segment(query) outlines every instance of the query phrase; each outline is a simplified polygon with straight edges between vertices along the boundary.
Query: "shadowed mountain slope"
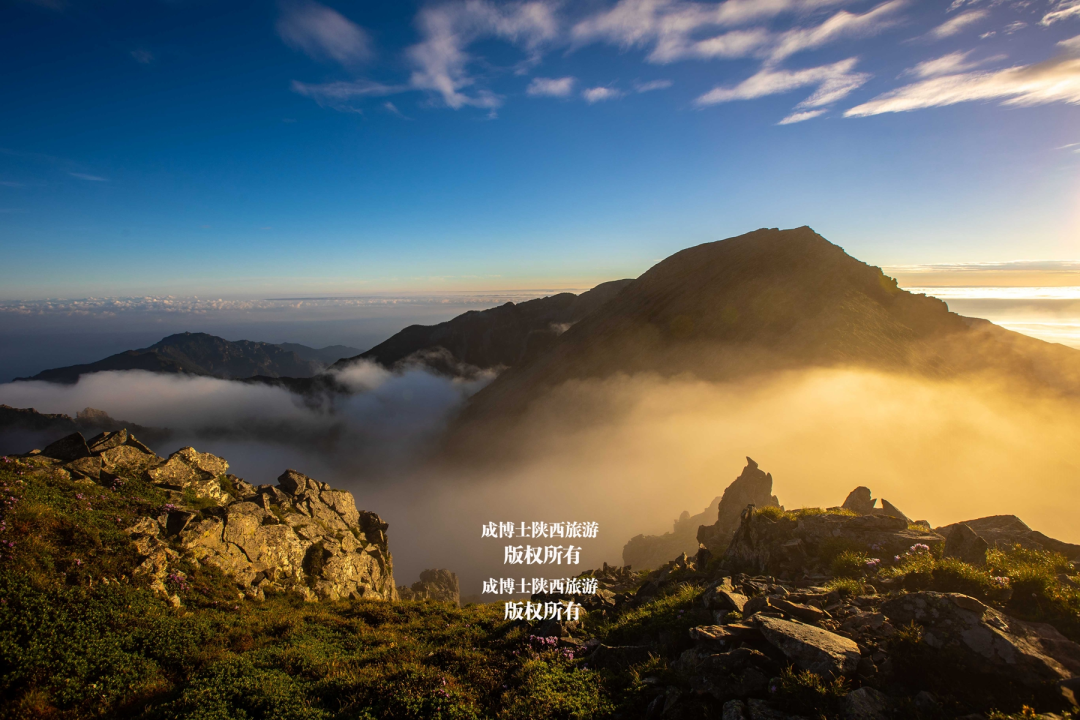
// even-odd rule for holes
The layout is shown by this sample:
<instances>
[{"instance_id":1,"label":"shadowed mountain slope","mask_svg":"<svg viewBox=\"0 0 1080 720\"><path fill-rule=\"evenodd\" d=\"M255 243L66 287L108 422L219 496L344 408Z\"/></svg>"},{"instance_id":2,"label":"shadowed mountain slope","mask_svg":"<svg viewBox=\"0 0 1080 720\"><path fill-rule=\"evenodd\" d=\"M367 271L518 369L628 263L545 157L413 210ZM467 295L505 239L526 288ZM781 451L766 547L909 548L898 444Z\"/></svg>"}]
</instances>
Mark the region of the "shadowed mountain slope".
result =
<instances>
[{"instance_id":1,"label":"shadowed mountain slope","mask_svg":"<svg viewBox=\"0 0 1080 720\"><path fill-rule=\"evenodd\" d=\"M332 368L341 368L360 360L370 360L390 369L403 361L413 361L456 375L454 364L462 364L481 369L515 366L549 348L561 332L594 311L612 298L633 281L619 280L604 283L580 295L564 293L519 303L508 302L503 305L485 310L467 312L448 321L431 326L414 325L407 327L379 345L355 357L339 361Z\"/></svg>"},{"instance_id":2,"label":"shadowed mountain slope","mask_svg":"<svg viewBox=\"0 0 1080 720\"><path fill-rule=\"evenodd\" d=\"M994 371L1069 393L1080 391L1080 353L951 313L943 301L906 292L877 268L858 261L807 227L788 230L766 229L684 250L657 264L596 311L563 333L545 352L507 370L471 399L457 422L454 438L462 439L461 431L497 426L554 387L569 380L647 372L670 376L686 373L705 380L724 380L777 370L848 365L942 377L962 373Z\"/></svg>"},{"instance_id":3,"label":"shadowed mountain slope","mask_svg":"<svg viewBox=\"0 0 1080 720\"><path fill-rule=\"evenodd\" d=\"M245 378L258 375L272 377L310 377L318 373L324 366L321 362L302 358L295 352L274 344L242 340L234 342L204 333L186 332L169 336L148 348L126 351L93 363L46 370L30 378L19 378L19 380L39 380L69 384L77 382L80 375L113 370L143 370L160 373L201 375L228 378Z\"/></svg>"}]
</instances>

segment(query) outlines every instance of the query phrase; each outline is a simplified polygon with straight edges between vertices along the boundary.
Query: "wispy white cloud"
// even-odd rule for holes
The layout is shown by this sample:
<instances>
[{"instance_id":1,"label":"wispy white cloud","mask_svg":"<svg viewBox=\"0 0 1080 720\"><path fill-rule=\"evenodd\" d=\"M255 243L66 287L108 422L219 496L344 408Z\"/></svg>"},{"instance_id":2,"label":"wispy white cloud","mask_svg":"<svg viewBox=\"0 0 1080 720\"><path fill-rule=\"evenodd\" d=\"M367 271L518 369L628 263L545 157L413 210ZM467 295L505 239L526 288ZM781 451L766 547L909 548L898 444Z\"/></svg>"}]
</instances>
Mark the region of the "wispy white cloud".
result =
<instances>
[{"instance_id":1,"label":"wispy white cloud","mask_svg":"<svg viewBox=\"0 0 1080 720\"><path fill-rule=\"evenodd\" d=\"M414 88L435 93L449 107L456 109L467 106L494 108L502 101L487 89L478 89L469 94L465 90L476 85L476 80L468 71L469 64L473 59L467 50L469 45L483 37L495 37L521 47L528 53L536 54L544 43L553 40L558 34L558 24L552 4L538 0L497 5L486 0L465 0L425 8L418 14L417 23L423 39L406 51L414 68L409 81Z\"/></svg>"},{"instance_id":2,"label":"wispy white cloud","mask_svg":"<svg viewBox=\"0 0 1080 720\"><path fill-rule=\"evenodd\" d=\"M1045 26L1048 26L1062 20L1072 17L1080 17L1080 0L1058 0L1054 3L1055 9L1045 14L1039 23Z\"/></svg>"},{"instance_id":3,"label":"wispy white cloud","mask_svg":"<svg viewBox=\"0 0 1080 720\"><path fill-rule=\"evenodd\" d=\"M317 59L330 59L345 65L353 65L369 59L372 54L371 40L367 32L362 28L332 9L311 1L283 2L281 15L277 24L278 34L286 44Z\"/></svg>"},{"instance_id":4,"label":"wispy white cloud","mask_svg":"<svg viewBox=\"0 0 1080 720\"><path fill-rule=\"evenodd\" d=\"M150 64L155 60L155 56L150 51L143 49L137 49L130 52L130 56L137 62L141 64Z\"/></svg>"},{"instance_id":5,"label":"wispy white cloud","mask_svg":"<svg viewBox=\"0 0 1080 720\"><path fill-rule=\"evenodd\" d=\"M716 87L695 100L695 105L704 106L739 100L746 100L784 93L803 87L817 86L817 91L796 106L796 110L820 108L841 99L862 85L870 78L870 74L853 72L858 58L850 58L833 64L793 71L766 67L734 87Z\"/></svg>"},{"instance_id":6,"label":"wispy white cloud","mask_svg":"<svg viewBox=\"0 0 1080 720\"><path fill-rule=\"evenodd\" d=\"M844 3L848 0L728 0L719 4L691 2L680 0L620 0L614 7L585 19L572 28L571 35L576 44L603 41L625 48L651 47L647 61L662 64L688 59L733 58L760 56L778 60L803 50L816 48L844 37L873 34L893 23L892 17L903 4L903 0L891 0L861 14L841 10L820 24L811 26L799 26L777 34L764 27L738 27L752 22L765 21L783 14L802 14ZM705 38L699 36L710 29L724 31Z\"/></svg>"},{"instance_id":7,"label":"wispy white cloud","mask_svg":"<svg viewBox=\"0 0 1080 720\"><path fill-rule=\"evenodd\" d=\"M923 78L932 77L948 74L952 74L969 70L978 66L981 62L970 62L966 60L972 51L962 52L958 51L936 58L924 61L905 71L902 75L912 75Z\"/></svg>"},{"instance_id":8,"label":"wispy white cloud","mask_svg":"<svg viewBox=\"0 0 1080 720\"><path fill-rule=\"evenodd\" d=\"M567 97L572 93L575 81L574 77L550 78L537 77L532 79L525 92L531 96Z\"/></svg>"},{"instance_id":9,"label":"wispy white cloud","mask_svg":"<svg viewBox=\"0 0 1080 720\"><path fill-rule=\"evenodd\" d=\"M76 178L88 181L97 182L107 182L108 178L83 173L73 172L69 172L69 175Z\"/></svg>"},{"instance_id":10,"label":"wispy white cloud","mask_svg":"<svg viewBox=\"0 0 1080 720\"><path fill-rule=\"evenodd\" d=\"M990 13L984 9L977 9L964 12L939 25L931 30L927 35L928 39L937 40L951 37L959 33L965 28L986 18Z\"/></svg>"},{"instance_id":11,"label":"wispy white cloud","mask_svg":"<svg viewBox=\"0 0 1080 720\"><path fill-rule=\"evenodd\" d=\"M588 103L592 104L597 102L615 99L622 97L624 93L614 88L601 86L586 89L582 92L582 96Z\"/></svg>"},{"instance_id":12,"label":"wispy white cloud","mask_svg":"<svg viewBox=\"0 0 1080 720\"><path fill-rule=\"evenodd\" d=\"M673 84L672 80L663 79L651 81L635 83L634 86L635 92L642 93L670 88Z\"/></svg>"},{"instance_id":13,"label":"wispy white cloud","mask_svg":"<svg viewBox=\"0 0 1080 720\"><path fill-rule=\"evenodd\" d=\"M760 47L770 36L762 28L726 32L704 40L694 38L704 30L736 27L773 18L786 13L803 13L843 3L848 0L730 0L720 3L705 3L682 0L620 0L612 7L582 20L572 28L571 35L576 44L603 41L628 49L634 47L653 47L648 57L650 62L665 63L687 58L742 57Z\"/></svg>"},{"instance_id":14,"label":"wispy white cloud","mask_svg":"<svg viewBox=\"0 0 1080 720\"><path fill-rule=\"evenodd\" d=\"M873 35L897 23L896 13L905 5L904 0L891 0L876 6L862 15L841 10L817 26L793 29L780 34L769 53L769 59L773 61L781 60L801 51L817 48L844 38L855 37L864 37Z\"/></svg>"},{"instance_id":15,"label":"wispy white cloud","mask_svg":"<svg viewBox=\"0 0 1080 720\"><path fill-rule=\"evenodd\" d=\"M1002 105L1025 106L1054 103L1080 104L1080 57L1067 42L1061 44L1068 50L1065 54L1038 64L1012 67L1000 71L961 73L931 78L896 89L846 111L848 117L866 116L892 112L901 112L982 100L1000 100Z\"/></svg>"},{"instance_id":16,"label":"wispy white cloud","mask_svg":"<svg viewBox=\"0 0 1080 720\"><path fill-rule=\"evenodd\" d=\"M798 123L815 118L827 112L825 109L816 109L818 110L803 111L795 112L787 116L777 123L779 125L785 125Z\"/></svg>"},{"instance_id":17,"label":"wispy white cloud","mask_svg":"<svg viewBox=\"0 0 1080 720\"><path fill-rule=\"evenodd\" d=\"M408 90L408 86L390 86L368 80L358 80L354 81L342 81L319 84L309 84L298 81L292 81L291 88L294 92L312 99L322 106L348 112L358 112L349 102L355 99L369 97L383 97Z\"/></svg>"},{"instance_id":18,"label":"wispy white cloud","mask_svg":"<svg viewBox=\"0 0 1080 720\"><path fill-rule=\"evenodd\" d=\"M398 117L404 119L409 120L412 119L403 114L400 110L393 102L389 101L385 101L382 106L386 111Z\"/></svg>"}]
</instances>

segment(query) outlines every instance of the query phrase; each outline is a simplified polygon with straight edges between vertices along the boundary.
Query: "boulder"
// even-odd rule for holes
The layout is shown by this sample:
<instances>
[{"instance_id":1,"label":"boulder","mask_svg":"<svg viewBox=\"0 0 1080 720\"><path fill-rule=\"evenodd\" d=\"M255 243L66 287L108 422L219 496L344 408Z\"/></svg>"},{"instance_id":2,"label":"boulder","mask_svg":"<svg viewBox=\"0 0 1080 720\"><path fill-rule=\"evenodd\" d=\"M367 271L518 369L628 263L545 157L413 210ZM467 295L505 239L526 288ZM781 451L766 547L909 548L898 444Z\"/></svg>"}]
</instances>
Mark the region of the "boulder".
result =
<instances>
[{"instance_id":1,"label":"boulder","mask_svg":"<svg viewBox=\"0 0 1080 720\"><path fill-rule=\"evenodd\" d=\"M690 686L697 695L709 695L719 700L734 698L743 698L764 693L767 689L769 678L777 674L780 669L777 663L766 655L754 649L744 647L725 652L711 652L704 648L694 648L683 652L674 664L674 668L681 673L690 677Z\"/></svg>"},{"instance_id":2,"label":"boulder","mask_svg":"<svg viewBox=\"0 0 1080 720\"><path fill-rule=\"evenodd\" d=\"M139 476L151 468L161 464L163 459L151 452L145 450L130 436L127 444L107 449L99 455L104 470L114 475Z\"/></svg>"},{"instance_id":3,"label":"boulder","mask_svg":"<svg viewBox=\"0 0 1080 720\"><path fill-rule=\"evenodd\" d=\"M958 559L966 563L979 567L986 566L986 553L990 546L983 538L976 533L966 524L960 523L953 526L946 538L943 552L944 556Z\"/></svg>"},{"instance_id":4,"label":"boulder","mask_svg":"<svg viewBox=\"0 0 1080 720\"><path fill-rule=\"evenodd\" d=\"M126 444L128 440L128 433L125 428L115 432L104 432L96 436L87 442L90 452L94 454L99 454L107 450Z\"/></svg>"},{"instance_id":5,"label":"boulder","mask_svg":"<svg viewBox=\"0 0 1080 720\"><path fill-rule=\"evenodd\" d=\"M991 546L1006 549L1018 544L1026 549L1045 550L1061 553L1071 560L1080 558L1080 545L1065 542L1051 538L1038 531L1033 530L1015 515L997 515L956 523L935 529L940 534L947 537L958 525L964 525L986 541Z\"/></svg>"},{"instance_id":6,"label":"boulder","mask_svg":"<svg viewBox=\"0 0 1080 720\"><path fill-rule=\"evenodd\" d=\"M872 514L876 504L876 500L872 496L871 490L864 486L859 486L849 493L842 506L843 509L850 510L859 515L868 515Z\"/></svg>"},{"instance_id":7,"label":"boulder","mask_svg":"<svg viewBox=\"0 0 1080 720\"><path fill-rule=\"evenodd\" d=\"M849 675L856 670L860 657L858 645L849 639L817 627L772 617L765 616L758 619L758 624L763 635L768 642L780 650L790 660L801 668L826 677Z\"/></svg>"},{"instance_id":8,"label":"boulder","mask_svg":"<svg viewBox=\"0 0 1080 720\"><path fill-rule=\"evenodd\" d=\"M771 475L759 469L758 464L747 456L747 464L740 476L726 488L718 505L717 521L711 525L703 525L698 528L697 541L715 555L723 554L740 524L741 515L748 506L764 507L768 506L779 507L779 501L772 493L773 480Z\"/></svg>"},{"instance_id":9,"label":"boulder","mask_svg":"<svg viewBox=\"0 0 1080 720\"><path fill-rule=\"evenodd\" d=\"M915 622L924 629L921 642L938 652L947 652L970 672L1018 683L1029 688L1037 688L1069 678L1074 674L1065 666L1080 660L1080 647L1054 632L1050 634L1042 627L1011 618L971 597L956 593L918 592L899 596L882 604L881 611L893 625L900 626Z\"/></svg>"},{"instance_id":10,"label":"boulder","mask_svg":"<svg viewBox=\"0 0 1080 720\"><path fill-rule=\"evenodd\" d=\"M81 433L74 433L48 445L41 451L41 455L59 460L63 462L71 462L83 458L91 456L91 453L84 438Z\"/></svg>"},{"instance_id":11,"label":"boulder","mask_svg":"<svg viewBox=\"0 0 1080 720\"><path fill-rule=\"evenodd\" d=\"M850 692L843 699L842 711L844 720L888 720L891 716L891 706L888 696L872 687L864 686Z\"/></svg>"}]
</instances>

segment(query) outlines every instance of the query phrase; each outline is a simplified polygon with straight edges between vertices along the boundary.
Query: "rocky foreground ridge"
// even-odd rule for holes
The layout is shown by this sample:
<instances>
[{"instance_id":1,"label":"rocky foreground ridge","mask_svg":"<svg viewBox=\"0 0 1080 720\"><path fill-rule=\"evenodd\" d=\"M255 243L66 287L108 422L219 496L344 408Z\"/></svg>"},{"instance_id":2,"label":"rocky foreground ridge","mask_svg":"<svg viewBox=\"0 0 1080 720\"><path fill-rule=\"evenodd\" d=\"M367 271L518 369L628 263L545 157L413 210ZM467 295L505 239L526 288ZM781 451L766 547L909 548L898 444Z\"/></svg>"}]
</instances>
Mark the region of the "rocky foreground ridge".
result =
<instances>
[{"instance_id":1,"label":"rocky foreground ridge","mask_svg":"<svg viewBox=\"0 0 1080 720\"><path fill-rule=\"evenodd\" d=\"M857 487L839 507L785 511L771 493L772 478L748 458L748 466L722 497L717 523L699 527L700 548L644 574L627 567L605 567L595 573L600 589L595 596L533 596L534 601L574 600L623 631L590 638L590 622L547 622L539 631L578 651L592 667L615 672L649 665L650 658L668 658L667 671L643 678L655 691L641 718L722 718L726 720L801 720L821 717L847 720L1073 718L1080 703L1080 546L1048 538L1012 515L983 518L932 529L925 521L912 521L886 500L878 507L868 487ZM733 524L724 504L748 497L759 497L763 504L746 503ZM670 615L647 622L631 620L670 602Z\"/></svg>"},{"instance_id":2,"label":"rocky foreground ridge","mask_svg":"<svg viewBox=\"0 0 1080 720\"><path fill-rule=\"evenodd\" d=\"M21 457L35 469L46 470L89 487L117 488L127 482L144 481L163 491L166 501L126 529L141 559L134 575L148 577L152 588L179 606L179 597L165 586L182 559L216 567L234 579L242 597L262 599L267 591L296 591L308 599L360 598L390 601L397 598L386 534L387 526L375 513L357 510L353 495L289 469L272 484L253 485L229 473L227 460L185 446L164 459L123 429L99 434L88 441L77 432Z\"/></svg>"}]
</instances>

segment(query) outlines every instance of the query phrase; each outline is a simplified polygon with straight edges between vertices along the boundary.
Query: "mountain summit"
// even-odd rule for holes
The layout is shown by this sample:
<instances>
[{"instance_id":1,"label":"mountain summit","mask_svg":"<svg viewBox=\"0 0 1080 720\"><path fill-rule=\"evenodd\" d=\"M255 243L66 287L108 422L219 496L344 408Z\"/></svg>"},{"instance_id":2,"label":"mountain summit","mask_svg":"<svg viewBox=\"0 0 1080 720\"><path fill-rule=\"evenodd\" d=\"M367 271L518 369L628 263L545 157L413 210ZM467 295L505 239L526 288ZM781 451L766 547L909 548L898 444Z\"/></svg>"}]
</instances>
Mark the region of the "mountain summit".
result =
<instances>
[{"instance_id":1,"label":"mountain summit","mask_svg":"<svg viewBox=\"0 0 1080 720\"><path fill-rule=\"evenodd\" d=\"M942 377L967 372L999 371L1073 394L1080 389L1080 353L951 313L944 301L904 291L879 269L854 258L806 226L787 230L765 229L683 250L659 263L556 339L546 351L505 372L470 400L457 427L495 422L522 411L547 389L570 380L647 372L670 376L686 373L705 380L727 380L770 371L816 367L854 366Z\"/></svg>"}]
</instances>

